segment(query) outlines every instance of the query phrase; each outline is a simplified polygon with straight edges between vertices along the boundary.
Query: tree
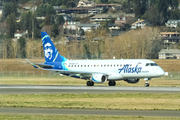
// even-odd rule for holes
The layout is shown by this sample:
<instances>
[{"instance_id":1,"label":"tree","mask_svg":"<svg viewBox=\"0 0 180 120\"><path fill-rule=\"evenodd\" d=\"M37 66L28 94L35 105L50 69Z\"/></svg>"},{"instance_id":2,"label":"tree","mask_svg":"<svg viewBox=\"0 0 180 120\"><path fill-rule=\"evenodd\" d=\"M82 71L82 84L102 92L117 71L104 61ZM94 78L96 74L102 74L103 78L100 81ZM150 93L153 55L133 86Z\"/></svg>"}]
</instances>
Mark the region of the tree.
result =
<instances>
[{"instance_id":1,"label":"tree","mask_svg":"<svg viewBox=\"0 0 180 120\"><path fill-rule=\"evenodd\" d=\"M66 3L66 7L68 8L72 8L76 7L76 3L74 1L70 1Z\"/></svg>"},{"instance_id":2,"label":"tree","mask_svg":"<svg viewBox=\"0 0 180 120\"><path fill-rule=\"evenodd\" d=\"M18 54L19 52L19 57L22 58L26 58L26 41L24 37L20 37L18 40L18 42L20 49L19 47L19 51Z\"/></svg>"},{"instance_id":3,"label":"tree","mask_svg":"<svg viewBox=\"0 0 180 120\"><path fill-rule=\"evenodd\" d=\"M16 26L17 28L16 23L16 17L14 13L12 13L12 14L8 16L6 20L8 27L8 33L12 39L14 36L15 31L16 33Z\"/></svg>"},{"instance_id":4,"label":"tree","mask_svg":"<svg viewBox=\"0 0 180 120\"><path fill-rule=\"evenodd\" d=\"M17 4L12 3L14 2L8 2L10 3L5 3L3 7L2 18L2 20L5 20L7 16L13 13L16 15L17 15Z\"/></svg>"},{"instance_id":5,"label":"tree","mask_svg":"<svg viewBox=\"0 0 180 120\"><path fill-rule=\"evenodd\" d=\"M45 18L44 24L46 25L50 25L51 17L50 15L47 15Z\"/></svg>"},{"instance_id":6,"label":"tree","mask_svg":"<svg viewBox=\"0 0 180 120\"><path fill-rule=\"evenodd\" d=\"M28 30L30 25L32 25L32 13L30 12L26 13L23 13L21 16L21 21L20 22L23 30Z\"/></svg>"},{"instance_id":7,"label":"tree","mask_svg":"<svg viewBox=\"0 0 180 120\"><path fill-rule=\"evenodd\" d=\"M101 3L108 3L108 0L100 0Z\"/></svg>"},{"instance_id":8,"label":"tree","mask_svg":"<svg viewBox=\"0 0 180 120\"><path fill-rule=\"evenodd\" d=\"M52 32L51 36L55 37L59 34L58 25L57 24L53 24L51 28L51 32Z\"/></svg>"},{"instance_id":9,"label":"tree","mask_svg":"<svg viewBox=\"0 0 180 120\"><path fill-rule=\"evenodd\" d=\"M60 16L57 16L56 23L59 25L64 23L65 21L62 15L58 15Z\"/></svg>"},{"instance_id":10,"label":"tree","mask_svg":"<svg viewBox=\"0 0 180 120\"><path fill-rule=\"evenodd\" d=\"M55 15L56 13L56 12L53 7L52 5L47 5L46 8L46 15Z\"/></svg>"}]
</instances>

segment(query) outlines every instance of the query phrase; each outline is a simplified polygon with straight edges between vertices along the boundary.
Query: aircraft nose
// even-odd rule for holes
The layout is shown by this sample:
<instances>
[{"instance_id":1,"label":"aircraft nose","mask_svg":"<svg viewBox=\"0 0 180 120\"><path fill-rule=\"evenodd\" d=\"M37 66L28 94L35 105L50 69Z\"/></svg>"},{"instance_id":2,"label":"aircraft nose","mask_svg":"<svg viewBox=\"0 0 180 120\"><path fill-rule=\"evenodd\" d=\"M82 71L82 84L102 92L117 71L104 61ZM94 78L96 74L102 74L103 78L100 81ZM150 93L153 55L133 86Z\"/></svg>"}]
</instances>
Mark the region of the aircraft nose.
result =
<instances>
[{"instance_id":1,"label":"aircraft nose","mask_svg":"<svg viewBox=\"0 0 180 120\"><path fill-rule=\"evenodd\" d=\"M163 76L165 73L163 69L161 67L157 72L158 77L159 76Z\"/></svg>"}]
</instances>

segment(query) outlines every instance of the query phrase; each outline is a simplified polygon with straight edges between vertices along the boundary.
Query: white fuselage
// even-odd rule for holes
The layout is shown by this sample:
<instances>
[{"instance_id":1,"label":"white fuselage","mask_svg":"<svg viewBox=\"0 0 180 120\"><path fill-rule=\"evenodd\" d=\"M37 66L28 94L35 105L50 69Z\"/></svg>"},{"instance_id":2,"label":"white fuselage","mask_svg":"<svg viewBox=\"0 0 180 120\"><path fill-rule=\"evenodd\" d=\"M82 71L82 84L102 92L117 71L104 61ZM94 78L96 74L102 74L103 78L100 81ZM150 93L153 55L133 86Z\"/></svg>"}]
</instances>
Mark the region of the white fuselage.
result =
<instances>
[{"instance_id":1,"label":"white fuselage","mask_svg":"<svg viewBox=\"0 0 180 120\"><path fill-rule=\"evenodd\" d=\"M64 64L68 70L78 71L82 71L96 73L105 73L109 75L108 78L108 80L122 80L134 78L139 78L137 79L144 78L153 78L162 76L164 73L163 69L160 67L154 62L150 60L142 59L114 59L112 60L69 60L64 63Z\"/></svg>"}]
</instances>

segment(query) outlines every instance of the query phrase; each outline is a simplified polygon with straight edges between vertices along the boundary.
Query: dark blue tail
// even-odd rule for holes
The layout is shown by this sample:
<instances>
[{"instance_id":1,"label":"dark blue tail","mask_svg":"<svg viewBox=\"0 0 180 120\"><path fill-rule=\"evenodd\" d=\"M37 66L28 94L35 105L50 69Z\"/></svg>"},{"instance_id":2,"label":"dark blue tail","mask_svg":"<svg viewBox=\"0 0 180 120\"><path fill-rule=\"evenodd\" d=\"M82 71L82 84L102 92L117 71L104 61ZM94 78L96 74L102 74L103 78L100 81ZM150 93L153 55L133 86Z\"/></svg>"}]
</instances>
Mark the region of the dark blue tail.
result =
<instances>
[{"instance_id":1,"label":"dark blue tail","mask_svg":"<svg viewBox=\"0 0 180 120\"><path fill-rule=\"evenodd\" d=\"M61 56L54 45L49 36L46 32L41 32L41 34L43 46L45 58L46 63L47 62L62 62L67 60L65 57Z\"/></svg>"}]
</instances>

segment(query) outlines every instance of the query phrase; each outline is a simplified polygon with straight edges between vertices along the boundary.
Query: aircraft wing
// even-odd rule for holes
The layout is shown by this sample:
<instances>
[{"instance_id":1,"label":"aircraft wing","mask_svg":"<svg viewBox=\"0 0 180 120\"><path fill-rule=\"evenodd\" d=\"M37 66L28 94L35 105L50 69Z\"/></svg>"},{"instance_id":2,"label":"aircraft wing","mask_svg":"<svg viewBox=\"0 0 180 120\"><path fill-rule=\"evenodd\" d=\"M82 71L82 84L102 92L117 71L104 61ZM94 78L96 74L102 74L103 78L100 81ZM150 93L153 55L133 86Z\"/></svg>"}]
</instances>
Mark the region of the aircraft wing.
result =
<instances>
[{"instance_id":1,"label":"aircraft wing","mask_svg":"<svg viewBox=\"0 0 180 120\"><path fill-rule=\"evenodd\" d=\"M67 70L53 69L46 69L40 68L38 69L51 71L58 72L68 74L79 74L84 75L82 74L86 75L99 74L103 74L109 76L110 76L110 74L99 72L94 72L80 71Z\"/></svg>"}]
</instances>

